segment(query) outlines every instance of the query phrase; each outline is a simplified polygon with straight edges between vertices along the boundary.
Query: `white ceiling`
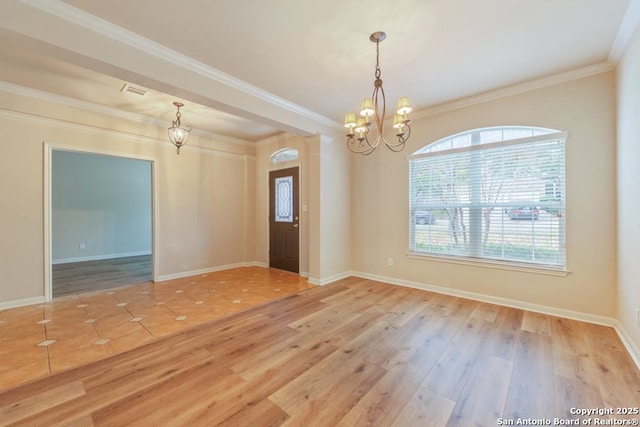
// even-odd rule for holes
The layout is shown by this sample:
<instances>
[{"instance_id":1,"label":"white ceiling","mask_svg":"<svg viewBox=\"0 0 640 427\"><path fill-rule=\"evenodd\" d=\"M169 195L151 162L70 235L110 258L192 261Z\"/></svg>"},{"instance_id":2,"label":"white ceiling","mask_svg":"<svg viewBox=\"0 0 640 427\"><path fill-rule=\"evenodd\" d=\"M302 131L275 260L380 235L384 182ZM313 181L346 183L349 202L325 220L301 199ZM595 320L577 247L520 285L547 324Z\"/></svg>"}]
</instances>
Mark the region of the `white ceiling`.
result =
<instances>
[{"instance_id":1,"label":"white ceiling","mask_svg":"<svg viewBox=\"0 0 640 427\"><path fill-rule=\"evenodd\" d=\"M640 0L403 0L380 2L357 0L184 0L4 0L0 28L0 80L5 82L169 122L175 114L173 100L184 101L183 122L201 130L252 143L285 130L304 134L339 125L345 112L357 109L361 99L372 94L376 46L368 40L370 32L385 31L388 38L380 44L380 63L389 109L399 96L409 96L415 111L500 88L592 65L617 62L617 55L636 25ZM125 82L150 90L145 97L119 92Z\"/></svg>"}]
</instances>

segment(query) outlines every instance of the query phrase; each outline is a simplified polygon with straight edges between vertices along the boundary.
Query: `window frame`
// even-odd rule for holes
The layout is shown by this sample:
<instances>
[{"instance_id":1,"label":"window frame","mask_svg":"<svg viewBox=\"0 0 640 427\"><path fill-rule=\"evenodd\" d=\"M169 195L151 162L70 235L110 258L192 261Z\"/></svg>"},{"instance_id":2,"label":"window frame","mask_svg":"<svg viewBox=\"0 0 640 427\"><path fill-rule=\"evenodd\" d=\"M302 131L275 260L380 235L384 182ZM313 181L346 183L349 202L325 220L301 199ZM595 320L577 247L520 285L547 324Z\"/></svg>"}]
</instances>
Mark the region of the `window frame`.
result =
<instances>
[{"instance_id":1,"label":"window frame","mask_svg":"<svg viewBox=\"0 0 640 427\"><path fill-rule=\"evenodd\" d=\"M409 212L408 216L409 234L409 249L407 253L408 258L415 259L426 259L457 264L496 268L561 276L565 276L569 274L567 263L566 230L566 178L567 174L566 161L566 145L568 137L568 132L545 128L529 126L494 126L489 127L473 129L444 137L421 148L408 157L409 168ZM416 227L415 214L417 210L412 192L415 178L413 161L430 157L444 156L476 151L480 152L497 148L514 146L555 140L561 141L563 145L563 175L564 191L562 201L564 212L562 223L562 232L557 238L563 254L563 265L532 262L521 260L504 259L487 257L476 254L470 255L433 252L416 249ZM479 134L484 131L504 131L510 129L526 129L532 131L533 136L469 145L454 148L430 150L429 146L433 148L448 141L453 145L454 138L470 135L469 139L473 138L473 134ZM473 204L469 203L467 207L471 208ZM546 132L535 134L537 132Z\"/></svg>"},{"instance_id":2,"label":"window frame","mask_svg":"<svg viewBox=\"0 0 640 427\"><path fill-rule=\"evenodd\" d=\"M269 159L269 163L273 165L284 163L291 162L299 160L299 150L295 148L287 147L276 150L270 155Z\"/></svg>"}]
</instances>

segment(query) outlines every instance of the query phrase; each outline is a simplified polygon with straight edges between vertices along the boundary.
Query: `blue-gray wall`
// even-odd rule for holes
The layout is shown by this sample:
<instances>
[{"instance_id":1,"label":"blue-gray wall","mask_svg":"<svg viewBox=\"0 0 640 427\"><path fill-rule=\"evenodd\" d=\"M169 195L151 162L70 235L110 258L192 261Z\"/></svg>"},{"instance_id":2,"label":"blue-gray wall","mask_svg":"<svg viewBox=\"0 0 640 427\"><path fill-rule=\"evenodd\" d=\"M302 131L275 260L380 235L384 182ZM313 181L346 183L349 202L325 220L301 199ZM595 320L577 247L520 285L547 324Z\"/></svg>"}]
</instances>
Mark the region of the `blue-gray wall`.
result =
<instances>
[{"instance_id":1,"label":"blue-gray wall","mask_svg":"<svg viewBox=\"0 0 640 427\"><path fill-rule=\"evenodd\" d=\"M57 263L96 259L112 258L147 253L151 253L152 207L151 184L151 162L108 156L65 151L53 151L52 166L52 257L53 263Z\"/></svg>"}]
</instances>

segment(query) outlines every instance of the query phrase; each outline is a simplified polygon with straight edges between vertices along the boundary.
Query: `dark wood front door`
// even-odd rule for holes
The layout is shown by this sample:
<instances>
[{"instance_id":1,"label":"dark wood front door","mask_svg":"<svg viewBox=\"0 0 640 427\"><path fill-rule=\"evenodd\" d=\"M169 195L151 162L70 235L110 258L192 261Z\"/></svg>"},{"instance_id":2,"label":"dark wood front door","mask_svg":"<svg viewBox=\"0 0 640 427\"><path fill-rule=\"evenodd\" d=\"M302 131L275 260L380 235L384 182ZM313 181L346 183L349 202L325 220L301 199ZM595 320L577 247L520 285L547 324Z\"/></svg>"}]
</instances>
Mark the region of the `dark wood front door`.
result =
<instances>
[{"instance_id":1,"label":"dark wood front door","mask_svg":"<svg viewBox=\"0 0 640 427\"><path fill-rule=\"evenodd\" d=\"M269 212L270 234L270 267L299 273L299 239L298 184L298 167L269 172L270 207Z\"/></svg>"}]
</instances>

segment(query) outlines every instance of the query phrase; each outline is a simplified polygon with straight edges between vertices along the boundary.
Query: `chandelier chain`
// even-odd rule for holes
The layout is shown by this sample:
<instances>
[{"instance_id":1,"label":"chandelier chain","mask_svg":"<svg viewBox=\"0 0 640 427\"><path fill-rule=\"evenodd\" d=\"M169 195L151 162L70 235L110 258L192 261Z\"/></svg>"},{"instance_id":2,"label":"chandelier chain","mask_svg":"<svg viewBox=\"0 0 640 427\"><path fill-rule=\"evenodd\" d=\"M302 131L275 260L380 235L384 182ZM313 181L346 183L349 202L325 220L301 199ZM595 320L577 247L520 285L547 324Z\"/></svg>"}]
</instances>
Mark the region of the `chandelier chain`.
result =
<instances>
[{"instance_id":1,"label":"chandelier chain","mask_svg":"<svg viewBox=\"0 0 640 427\"><path fill-rule=\"evenodd\" d=\"M376 59L375 78L380 80L381 72L379 64L379 41L376 41Z\"/></svg>"}]
</instances>

